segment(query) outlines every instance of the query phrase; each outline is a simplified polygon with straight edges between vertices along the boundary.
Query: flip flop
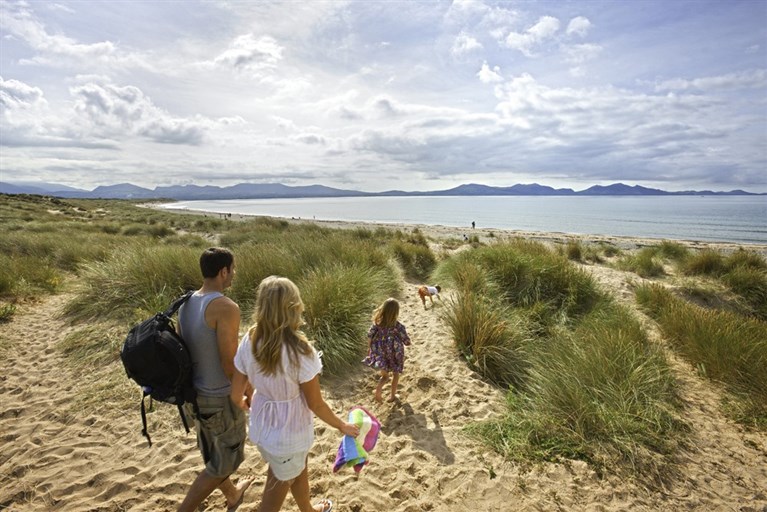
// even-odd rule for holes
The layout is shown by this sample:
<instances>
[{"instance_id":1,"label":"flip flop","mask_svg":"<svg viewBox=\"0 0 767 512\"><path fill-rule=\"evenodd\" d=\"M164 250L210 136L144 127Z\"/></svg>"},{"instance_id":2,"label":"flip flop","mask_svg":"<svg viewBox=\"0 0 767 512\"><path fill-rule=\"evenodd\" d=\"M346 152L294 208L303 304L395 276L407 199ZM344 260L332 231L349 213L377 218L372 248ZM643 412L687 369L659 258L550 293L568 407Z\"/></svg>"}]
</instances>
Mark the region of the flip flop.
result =
<instances>
[{"instance_id":1,"label":"flip flop","mask_svg":"<svg viewBox=\"0 0 767 512\"><path fill-rule=\"evenodd\" d=\"M319 506L323 507L321 511L322 512L331 512L333 508L333 504L332 500L328 499L323 499L319 501L320 502L314 504L313 507Z\"/></svg>"}]
</instances>

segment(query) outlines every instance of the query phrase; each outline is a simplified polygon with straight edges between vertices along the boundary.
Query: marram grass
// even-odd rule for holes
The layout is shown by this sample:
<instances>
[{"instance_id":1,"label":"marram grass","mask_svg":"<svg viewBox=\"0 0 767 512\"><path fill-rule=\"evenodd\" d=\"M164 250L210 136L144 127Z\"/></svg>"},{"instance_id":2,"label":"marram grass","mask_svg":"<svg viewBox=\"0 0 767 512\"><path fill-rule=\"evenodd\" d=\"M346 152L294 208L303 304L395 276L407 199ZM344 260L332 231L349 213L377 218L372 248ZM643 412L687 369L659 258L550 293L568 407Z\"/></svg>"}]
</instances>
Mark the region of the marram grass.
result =
<instances>
[{"instance_id":1,"label":"marram grass","mask_svg":"<svg viewBox=\"0 0 767 512\"><path fill-rule=\"evenodd\" d=\"M503 419L473 425L468 428L504 456L517 460L579 458L601 467L615 467L656 480L663 477L678 444L683 441L685 427L678 419L675 383L661 348L649 342L642 328L630 313L603 294L590 276L541 244L516 241L509 244L499 244L464 253L440 265L437 274L456 290L456 296L444 314L458 349L478 373L504 387L512 386L508 393L508 409Z\"/></svg>"},{"instance_id":2,"label":"marram grass","mask_svg":"<svg viewBox=\"0 0 767 512\"><path fill-rule=\"evenodd\" d=\"M664 335L692 366L707 377L725 384L736 399L739 421L762 428L767 428L767 323L757 319L747 318L732 312L709 310L688 303L676 297L662 286L654 285L637 286L636 292L637 300L650 316L657 321Z\"/></svg>"}]
</instances>

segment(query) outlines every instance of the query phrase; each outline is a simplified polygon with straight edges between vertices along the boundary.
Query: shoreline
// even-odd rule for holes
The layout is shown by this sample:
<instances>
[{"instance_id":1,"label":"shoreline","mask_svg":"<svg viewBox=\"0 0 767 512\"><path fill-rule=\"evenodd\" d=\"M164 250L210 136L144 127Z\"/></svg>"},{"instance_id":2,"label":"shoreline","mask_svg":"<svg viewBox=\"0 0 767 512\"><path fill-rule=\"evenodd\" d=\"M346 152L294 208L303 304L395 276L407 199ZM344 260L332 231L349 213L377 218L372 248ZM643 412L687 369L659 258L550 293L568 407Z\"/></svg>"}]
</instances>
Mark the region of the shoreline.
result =
<instances>
[{"instance_id":1,"label":"shoreline","mask_svg":"<svg viewBox=\"0 0 767 512\"><path fill-rule=\"evenodd\" d=\"M198 209L171 209L160 206L167 203L148 203L138 205L160 211L179 213L187 215L210 216L240 222L258 218L268 218L284 220L292 224L312 224L333 229L356 229L361 228L374 230L378 228L393 230L412 230L417 228L428 238L440 240L457 239L462 241L463 235L472 236L477 235L482 243L513 238L521 238L553 244L566 244L572 242L578 242L587 244L609 244L624 250L634 250L649 246L657 245L665 241L673 241L695 250L712 249L725 253L730 253L739 249L750 250L767 257L767 244L757 243L746 243L624 236L519 230L500 228L465 228L442 225L397 223L366 221L347 221L297 218L235 213L228 214Z\"/></svg>"}]
</instances>

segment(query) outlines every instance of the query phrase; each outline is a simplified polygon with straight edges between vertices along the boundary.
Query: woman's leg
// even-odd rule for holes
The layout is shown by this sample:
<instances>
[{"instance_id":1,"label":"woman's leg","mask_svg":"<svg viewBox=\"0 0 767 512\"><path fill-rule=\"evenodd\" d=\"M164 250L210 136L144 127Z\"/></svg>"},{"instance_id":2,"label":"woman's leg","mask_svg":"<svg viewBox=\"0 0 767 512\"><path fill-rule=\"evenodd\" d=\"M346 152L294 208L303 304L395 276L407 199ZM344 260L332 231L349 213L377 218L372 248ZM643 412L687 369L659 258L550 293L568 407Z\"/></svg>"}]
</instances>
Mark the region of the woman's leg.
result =
<instances>
[{"instance_id":1,"label":"woman's leg","mask_svg":"<svg viewBox=\"0 0 767 512\"><path fill-rule=\"evenodd\" d=\"M396 400L396 394L400 373L398 372L393 372L392 382L391 387L391 391L389 401L393 401Z\"/></svg>"},{"instance_id":2,"label":"woman's leg","mask_svg":"<svg viewBox=\"0 0 767 512\"><path fill-rule=\"evenodd\" d=\"M298 507L301 512L312 512L315 510L311 504L310 495L310 490L308 476L308 457L307 455L305 468L302 472L293 482L290 488L291 493Z\"/></svg>"},{"instance_id":3,"label":"woman's leg","mask_svg":"<svg viewBox=\"0 0 767 512\"><path fill-rule=\"evenodd\" d=\"M257 512L278 512L282 505L293 481L281 481L276 478L272 472L271 468L269 468L263 494L261 503Z\"/></svg>"},{"instance_id":4,"label":"woman's leg","mask_svg":"<svg viewBox=\"0 0 767 512\"><path fill-rule=\"evenodd\" d=\"M375 401L382 402L382 390L384 385L388 380L389 376L387 370L382 370L381 373L378 384L375 391Z\"/></svg>"}]
</instances>

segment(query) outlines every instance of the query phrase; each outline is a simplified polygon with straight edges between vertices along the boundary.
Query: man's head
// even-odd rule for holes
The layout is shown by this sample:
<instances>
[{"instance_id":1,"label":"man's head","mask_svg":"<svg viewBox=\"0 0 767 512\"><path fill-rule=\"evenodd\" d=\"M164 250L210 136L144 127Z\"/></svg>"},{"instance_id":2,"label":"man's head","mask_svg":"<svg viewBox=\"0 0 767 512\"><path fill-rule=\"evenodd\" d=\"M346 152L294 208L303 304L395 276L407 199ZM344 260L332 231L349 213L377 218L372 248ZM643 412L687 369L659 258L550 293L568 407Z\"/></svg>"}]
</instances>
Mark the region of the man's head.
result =
<instances>
[{"instance_id":1,"label":"man's head","mask_svg":"<svg viewBox=\"0 0 767 512\"><path fill-rule=\"evenodd\" d=\"M232 252L227 249L218 247L205 249L200 258L200 267L203 277L207 279L217 278L223 269L224 271L224 277L227 282L224 286L230 286L234 268L234 257Z\"/></svg>"}]
</instances>

